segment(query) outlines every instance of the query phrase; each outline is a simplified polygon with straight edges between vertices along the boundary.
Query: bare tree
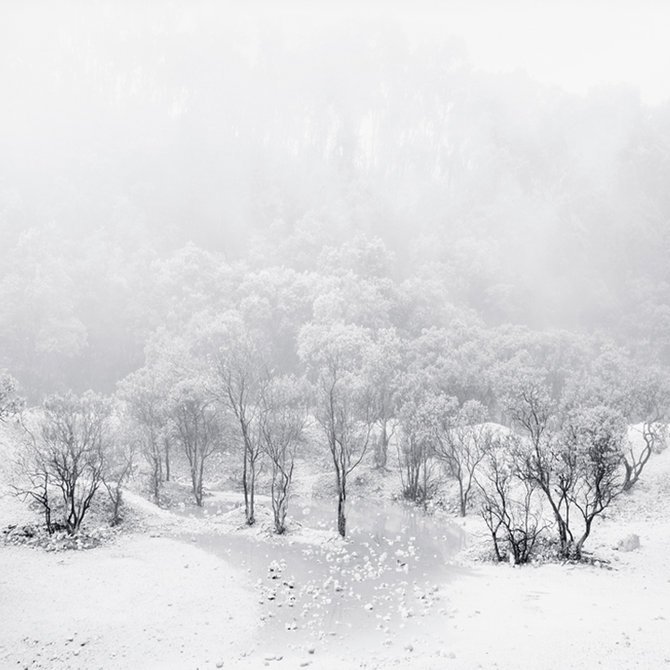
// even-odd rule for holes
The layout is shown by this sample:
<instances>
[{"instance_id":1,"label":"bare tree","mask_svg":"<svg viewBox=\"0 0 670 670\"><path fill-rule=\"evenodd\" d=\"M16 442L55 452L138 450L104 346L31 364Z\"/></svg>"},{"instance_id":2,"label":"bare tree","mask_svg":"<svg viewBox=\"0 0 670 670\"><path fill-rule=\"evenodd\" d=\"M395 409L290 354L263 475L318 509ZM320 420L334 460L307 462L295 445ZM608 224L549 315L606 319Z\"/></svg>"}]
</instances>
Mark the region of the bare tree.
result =
<instances>
[{"instance_id":1,"label":"bare tree","mask_svg":"<svg viewBox=\"0 0 670 670\"><path fill-rule=\"evenodd\" d=\"M262 398L262 407L259 417L260 431L263 449L271 464L271 493L275 531L282 535L286 529L286 518L294 468L296 450L302 439L307 413L306 393L304 387L294 377L276 378L265 387Z\"/></svg>"},{"instance_id":2,"label":"bare tree","mask_svg":"<svg viewBox=\"0 0 670 670\"><path fill-rule=\"evenodd\" d=\"M459 489L459 504L461 517L466 515L475 478L476 470L490 449L493 437L491 429L484 423L487 418L487 410L480 402L472 400L465 403L453 413L443 409L438 418L435 445L435 455L446 464L449 475L456 479Z\"/></svg>"},{"instance_id":3,"label":"bare tree","mask_svg":"<svg viewBox=\"0 0 670 670\"><path fill-rule=\"evenodd\" d=\"M604 511L621 492L624 476L622 472L623 446L625 442L627 426L624 417L616 410L602 406L590 408L579 408L570 412L563 430L565 448L564 453L564 460L574 472L573 484L567 492L567 498L573 509L577 511L582 523L581 535L573 533L571 524L566 517L566 524L572 545L570 549L576 558L581 558L583 546L590 534L594 519Z\"/></svg>"},{"instance_id":4,"label":"bare tree","mask_svg":"<svg viewBox=\"0 0 670 670\"><path fill-rule=\"evenodd\" d=\"M375 340L369 348L364 365L364 373L367 377L372 391L372 411L375 419L376 431L374 438L374 458L375 466L383 471L387 466L389 445L397 427L397 416L399 400L399 389L400 379L403 372L403 343L396 333L394 329L385 329L377 332Z\"/></svg>"},{"instance_id":5,"label":"bare tree","mask_svg":"<svg viewBox=\"0 0 670 670\"><path fill-rule=\"evenodd\" d=\"M644 446L640 449L631 441L625 451L623 463L625 470L623 488L626 492L636 484L652 454L661 452L667 445L668 433L667 421L670 404L670 383L666 375L658 368L648 368L641 371L635 376L631 384L631 402L632 408L631 413L635 419L640 421L639 431Z\"/></svg>"},{"instance_id":6,"label":"bare tree","mask_svg":"<svg viewBox=\"0 0 670 670\"><path fill-rule=\"evenodd\" d=\"M258 421L262 397L269 378L259 343L248 330L238 313L232 312L225 315L220 321L215 323L203 337L216 380L213 386L218 400L233 416L238 427L242 454L242 484L244 496L246 521L249 526L255 524L255 499L256 481L263 451Z\"/></svg>"},{"instance_id":7,"label":"bare tree","mask_svg":"<svg viewBox=\"0 0 670 670\"><path fill-rule=\"evenodd\" d=\"M54 528L51 516L53 508L48 487L53 486L60 491L65 528L70 535L78 532L96 493L103 483L105 474L110 406L104 398L90 391L79 397L71 393L61 396L51 396L44 401L39 421L40 433L31 444L32 455L28 460L27 477L34 487L29 494L43 506L48 530Z\"/></svg>"},{"instance_id":8,"label":"bare tree","mask_svg":"<svg viewBox=\"0 0 670 670\"><path fill-rule=\"evenodd\" d=\"M516 423L524 429L528 439L520 445L515 455L518 476L542 491L551 508L558 532L561 555L569 558L581 558L584 543L590 534L594 519L607 508L622 489L624 478L622 473L626 430L625 419L619 411L605 406L565 408L552 412L548 394L539 382L526 383L517 387L514 396L508 396L508 408ZM581 529L577 529L577 522L581 522Z\"/></svg>"},{"instance_id":9,"label":"bare tree","mask_svg":"<svg viewBox=\"0 0 670 670\"><path fill-rule=\"evenodd\" d=\"M137 447L137 442L132 432L121 431L117 429L115 437L107 450L107 461L103 483L107 492L109 500L112 506L111 525L118 525L121 521L121 510L123 502L123 487L132 475L136 467Z\"/></svg>"},{"instance_id":10,"label":"bare tree","mask_svg":"<svg viewBox=\"0 0 670 670\"><path fill-rule=\"evenodd\" d=\"M343 538L346 534L346 517L347 483L349 475L358 467L366 453L370 442L374 420L371 415L370 400L366 395L365 389L357 388L347 382L346 378L341 377L336 364L329 367L321 378L317 389L319 408L317 419L326 436L334 465L338 495L338 532Z\"/></svg>"},{"instance_id":11,"label":"bare tree","mask_svg":"<svg viewBox=\"0 0 670 670\"><path fill-rule=\"evenodd\" d=\"M338 501L337 523L339 534L344 538L346 534L347 479L363 460L371 441L375 419L373 408L373 394L361 369L370 341L367 331L357 326L339 323L332 326L309 325L304 327L300 337L300 356L308 363L315 378L316 419L324 433L330 452L335 472Z\"/></svg>"},{"instance_id":12,"label":"bare tree","mask_svg":"<svg viewBox=\"0 0 670 670\"><path fill-rule=\"evenodd\" d=\"M169 442L167 404L168 385L162 378L158 371L148 367L144 367L125 378L119 385L118 397L123 401L124 412L136 427L142 453L150 468L150 478L152 495L155 503L159 505L161 489L164 479L168 479L164 466L169 471L168 446Z\"/></svg>"},{"instance_id":13,"label":"bare tree","mask_svg":"<svg viewBox=\"0 0 670 670\"><path fill-rule=\"evenodd\" d=\"M406 499L416 502L426 502L434 492L435 485L433 469L433 457L435 453L435 433L434 426L435 412L435 405L424 398L423 402L412 399L408 400L401 406L399 415L402 428L400 438L397 442L398 459L403 495Z\"/></svg>"},{"instance_id":14,"label":"bare tree","mask_svg":"<svg viewBox=\"0 0 670 670\"><path fill-rule=\"evenodd\" d=\"M255 522L255 501L256 479L263 450L258 427L258 419L263 391L268 379L260 375L252 359L245 355L245 352L238 351L218 356L216 369L222 392L221 396L225 404L233 414L237 423L241 440L243 461L242 482L244 496L246 523L252 526Z\"/></svg>"},{"instance_id":15,"label":"bare tree","mask_svg":"<svg viewBox=\"0 0 670 670\"><path fill-rule=\"evenodd\" d=\"M23 438L20 445L17 459L15 463L17 473L15 479L16 483L11 485L15 495L38 506L42 512L46 529L49 534L53 533L56 525L52 521L52 513L53 503L50 488L50 473L43 459L43 454L38 445L34 432L27 424L22 416L21 423L23 430Z\"/></svg>"},{"instance_id":16,"label":"bare tree","mask_svg":"<svg viewBox=\"0 0 670 670\"><path fill-rule=\"evenodd\" d=\"M520 478L541 490L549 503L557 529L561 551L564 555L568 554L573 543L572 533L569 526L570 492L575 483L576 475L574 459L562 448L561 440L556 431L558 420L553 411L553 405L546 385L539 374L523 374L508 387L503 399L504 406L515 424L525 432L528 441L521 443L515 455L516 467Z\"/></svg>"},{"instance_id":17,"label":"bare tree","mask_svg":"<svg viewBox=\"0 0 670 670\"><path fill-rule=\"evenodd\" d=\"M643 448L637 449L634 443L630 440L624 454L623 463L625 473L622 487L624 491L628 491L636 484L652 454L662 451L667 444L668 428L666 423L651 420L642 423L639 430L643 441Z\"/></svg>"},{"instance_id":18,"label":"bare tree","mask_svg":"<svg viewBox=\"0 0 670 670\"><path fill-rule=\"evenodd\" d=\"M534 508L535 486L530 480L516 477L513 456L515 449L513 436L508 436L502 439L496 439L495 447L487 449L476 480L482 496L481 514L491 534L495 555L498 561L505 560L509 555L515 564L524 564L530 560L537 542L546 526L541 525L541 513Z\"/></svg>"},{"instance_id":19,"label":"bare tree","mask_svg":"<svg viewBox=\"0 0 670 670\"><path fill-rule=\"evenodd\" d=\"M201 379L193 379L180 382L170 391L170 413L178 440L188 461L194 498L197 506L203 506L203 478L206 461L215 451L218 446L220 433L220 426L213 399Z\"/></svg>"}]
</instances>

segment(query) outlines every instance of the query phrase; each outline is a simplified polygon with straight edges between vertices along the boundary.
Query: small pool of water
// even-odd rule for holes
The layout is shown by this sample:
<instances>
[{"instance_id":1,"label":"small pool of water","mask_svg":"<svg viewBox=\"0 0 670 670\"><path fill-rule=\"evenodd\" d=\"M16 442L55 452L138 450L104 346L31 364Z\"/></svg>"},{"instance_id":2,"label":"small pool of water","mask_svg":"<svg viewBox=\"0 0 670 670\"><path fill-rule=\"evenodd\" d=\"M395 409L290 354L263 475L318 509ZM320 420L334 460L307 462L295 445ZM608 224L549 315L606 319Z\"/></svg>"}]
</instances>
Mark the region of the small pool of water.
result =
<instances>
[{"instance_id":1,"label":"small pool of water","mask_svg":"<svg viewBox=\"0 0 670 670\"><path fill-rule=\"evenodd\" d=\"M461 528L406 504L358 499L349 504L347 518L348 536L343 541L333 533L333 539L318 546L292 542L289 535L266 542L243 534L199 534L185 539L245 570L256 584L261 613L263 642L268 645L291 645L301 649L316 644L346 643L355 646L386 645L419 626L421 619L442 610L438 587L458 575L461 570L450 564L450 560L466 541ZM292 517L307 528L335 530L336 501L295 498L291 504ZM230 510L241 503L215 498L209 500L200 514L215 514Z\"/></svg>"}]
</instances>

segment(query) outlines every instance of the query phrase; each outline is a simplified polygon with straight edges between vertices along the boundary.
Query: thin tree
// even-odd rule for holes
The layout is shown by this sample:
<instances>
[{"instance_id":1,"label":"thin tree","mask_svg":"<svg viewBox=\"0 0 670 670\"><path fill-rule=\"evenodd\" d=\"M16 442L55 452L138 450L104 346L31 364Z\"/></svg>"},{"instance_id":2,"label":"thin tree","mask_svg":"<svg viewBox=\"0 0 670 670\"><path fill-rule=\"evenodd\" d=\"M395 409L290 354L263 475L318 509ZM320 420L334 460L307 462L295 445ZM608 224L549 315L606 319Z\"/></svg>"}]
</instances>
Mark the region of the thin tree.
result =
<instances>
[{"instance_id":1,"label":"thin tree","mask_svg":"<svg viewBox=\"0 0 670 670\"><path fill-rule=\"evenodd\" d=\"M136 426L142 454L150 467L150 478L152 495L155 503L159 505L162 486L165 479L164 466L169 469L169 459L164 457L164 449L169 441L167 402L168 385L155 368L144 367L125 378L119 385L118 396L122 402L124 416Z\"/></svg>"},{"instance_id":2,"label":"thin tree","mask_svg":"<svg viewBox=\"0 0 670 670\"><path fill-rule=\"evenodd\" d=\"M625 470L623 488L626 492L631 489L639 479L652 454L661 452L667 446L668 432L667 420L670 403L670 383L666 375L658 368L649 368L638 372L634 377L630 387L631 402L632 408L630 413L634 419L640 421L638 431L642 439L643 446L639 450L631 439L625 451L623 463Z\"/></svg>"},{"instance_id":3,"label":"thin tree","mask_svg":"<svg viewBox=\"0 0 670 670\"><path fill-rule=\"evenodd\" d=\"M218 353L216 361L216 372L221 392L219 396L225 405L232 413L238 426L242 447L243 466L242 471L242 483L244 498L246 523L252 526L255 522L255 492L260 460L263 452L258 420L261 406L261 400L268 378L261 370L260 364L249 351L240 350L230 351Z\"/></svg>"},{"instance_id":4,"label":"thin tree","mask_svg":"<svg viewBox=\"0 0 670 670\"><path fill-rule=\"evenodd\" d=\"M540 372L526 374L522 371L520 378L513 381L503 397L504 407L514 423L526 434L527 441L521 443L515 454L515 461L518 477L541 490L549 503L556 524L561 553L568 555L573 544L572 532L569 526L570 492L576 481L576 472L574 458L564 450L557 429L558 419L553 412L553 405L549 392Z\"/></svg>"},{"instance_id":5,"label":"thin tree","mask_svg":"<svg viewBox=\"0 0 670 670\"><path fill-rule=\"evenodd\" d=\"M364 389L358 388L342 375L335 364L327 368L319 381L317 389L319 408L317 419L327 439L335 471L338 496L337 521L338 532L342 537L346 537L346 507L348 478L363 460L369 446L374 422L371 412L371 400Z\"/></svg>"},{"instance_id":6,"label":"thin tree","mask_svg":"<svg viewBox=\"0 0 670 670\"><path fill-rule=\"evenodd\" d=\"M565 449L564 461L568 461L575 474L572 487L567 491L567 497L571 506L577 512L581 522L581 534L573 533L571 522L566 523L571 542L571 551L576 558L581 558L584 543L590 535L595 518L603 513L621 492L624 475L621 467L623 459L627 428L624 417L616 410L602 406L590 408L578 408L570 412L563 430Z\"/></svg>"},{"instance_id":7,"label":"thin tree","mask_svg":"<svg viewBox=\"0 0 670 670\"><path fill-rule=\"evenodd\" d=\"M248 328L238 312L228 312L205 328L200 335L200 345L203 349L214 378L212 388L219 403L231 413L238 428L242 457L242 485L244 497L246 523L252 526L255 522L255 500L256 482L263 452L258 420L263 393L270 377L264 359L263 350L254 334Z\"/></svg>"},{"instance_id":8,"label":"thin tree","mask_svg":"<svg viewBox=\"0 0 670 670\"><path fill-rule=\"evenodd\" d=\"M437 423L435 455L446 464L448 474L457 481L459 493L459 507L461 517L466 516L477 469L491 448L493 437L491 428L486 425L487 409L477 401L468 401L454 412L450 412L448 407L440 410Z\"/></svg>"},{"instance_id":9,"label":"thin tree","mask_svg":"<svg viewBox=\"0 0 670 670\"><path fill-rule=\"evenodd\" d=\"M346 537L346 517L347 487L349 477L362 461L370 445L375 419L373 408L373 394L361 370L370 340L365 330L353 325L336 324L332 326L305 326L300 337L300 356L308 363L315 378L316 419L322 430L327 442L334 467L338 499L337 516L337 531L342 537Z\"/></svg>"},{"instance_id":10,"label":"thin tree","mask_svg":"<svg viewBox=\"0 0 670 670\"><path fill-rule=\"evenodd\" d=\"M419 503L425 503L431 497L435 485L432 465L435 454L434 405L424 397L423 401L409 399L404 402L399 411L401 429L400 436L396 443L398 455L398 462L403 496L407 499Z\"/></svg>"},{"instance_id":11,"label":"thin tree","mask_svg":"<svg viewBox=\"0 0 670 670\"><path fill-rule=\"evenodd\" d=\"M306 394L303 386L293 377L275 379L264 388L262 399L262 406L259 418L260 432L263 449L271 465L271 494L275 532L282 535L286 529L286 519L293 475L296 451L302 439L307 416Z\"/></svg>"},{"instance_id":12,"label":"thin tree","mask_svg":"<svg viewBox=\"0 0 670 670\"><path fill-rule=\"evenodd\" d=\"M122 521L121 512L123 501L123 488L132 475L136 467L137 447L138 443L131 431L122 431L117 427L116 433L107 450L107 462L103 483L112 507L110 522L112 526L116 526Z\"/></svg>"},{"instance_id":13,"label":"thin tree","mask_svg":"<svg viewBox=\"0 0 670 670\"><path fill-rule=\"evenodd\" d=\"M399 386L404 369L403 350L403 343L397 335L394 329L385 329L377 332L375 340L368 349L368 354L364 363L364 373L367 377L372 393L372 411L375 419L376 431L374 438L374 464L378 469L383 470L387 467L389 446L396 430L399 399Z\"/></svg>"},{"instance_id":14,"label":"thin tree","mask_svg":"<svg viewBox=\"0 0 670 670\"><path fill-rule=\"evenodd\" d=\"M203 482L205 466L208 459L216 450L219 444L220 426L214 401L201 380L185 380L175 385L170 394L170 412L176 435L188 461L193 494L197 506L203 506Z\"/></svg>"},{"instance_id":15,"label":"thin tree","mask_svg":"<svg viewBox=\"0 0 670 670\"><path fill-rule=\"evenodd\" d=\"M23 433L15 465L16 475L11 487L15 495L25 501L29 500L40 508L44 517L44 523L48 533L52 534L58 525L52 522L52 514L53 503L50 484L50 472L43 458L44 454L40 449L33 431L22 417L21 422Z\"/></svg>"}]
</instances>

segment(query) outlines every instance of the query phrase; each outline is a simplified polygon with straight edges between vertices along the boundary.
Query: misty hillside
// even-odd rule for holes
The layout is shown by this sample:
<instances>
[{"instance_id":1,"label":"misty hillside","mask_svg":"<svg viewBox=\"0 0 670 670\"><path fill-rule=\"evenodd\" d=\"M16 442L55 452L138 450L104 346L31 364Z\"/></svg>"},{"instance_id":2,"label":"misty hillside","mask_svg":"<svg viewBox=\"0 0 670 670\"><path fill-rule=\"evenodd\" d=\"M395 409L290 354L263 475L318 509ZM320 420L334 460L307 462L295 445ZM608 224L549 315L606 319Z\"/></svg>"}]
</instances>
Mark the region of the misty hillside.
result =
<instances>
[{"instance_id":1,"label":"misty hillside","mask_svg":"<svg viewBox=\"0 0 670 670\"><path fill-rule=\"evenodd\" d=\"M357 21L326 15L251 16L202 4L195 12L180 3L155 9L149 4L56 6L14 5L0 27L3 42L0 188L0 366L13 371L31 394L67 387L107 389L141 362L147 337L158 327L176 328L204 308L267 300L286 290L299 305L286 306L294 325L323 317L315 300L325 284L342 292L349 321L358 322L356 301L372 301L380 311L377 324L415 331L459 318L491 326L509 323L601 333L644 354L668 359L668 283L670 107L644 104L631 86L601 86L582 96L533 80L523 72L494 74L473 66L461 39L439 30L421 36L400 21L370 17Z\"/></svg>"},{"instance_id":2,"label":"misty hillside","mask_svg":"<svg viewBox=\"0 0 670 670\"><path fill-rule=\"evenodd\" d=\"M670 7L656 0L142 0L4 0L0 13L0 667L51 670L357 669L642 670L670 667L670 203Z\"/></svg>"}]
</instances>

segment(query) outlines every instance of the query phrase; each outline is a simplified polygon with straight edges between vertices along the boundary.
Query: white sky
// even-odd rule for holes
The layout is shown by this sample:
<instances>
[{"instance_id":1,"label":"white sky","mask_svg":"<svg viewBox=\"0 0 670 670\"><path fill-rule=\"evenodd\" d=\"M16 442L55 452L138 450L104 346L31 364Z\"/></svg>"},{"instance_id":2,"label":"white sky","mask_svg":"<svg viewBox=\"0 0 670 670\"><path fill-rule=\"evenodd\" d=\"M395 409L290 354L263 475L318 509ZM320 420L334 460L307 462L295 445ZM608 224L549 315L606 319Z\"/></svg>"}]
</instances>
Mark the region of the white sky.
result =
<instances>
[{"instance_id":1,"label":"white sky","mask_svg":"<svg viewBox=\"0 0 670 670\"><path fill-rule=\"evenodd\" d=\"M496 71L524 69L533 77L545 82L559 85L573 92L585 93L593 86L624 83L638 87L643 100L650 103L660 103L670 98L670 0L659 2L622 0L569 2L537 0L533 2L488 1L452 2L446 1L414 15L416 19L435 30L448 30L463 37L474 65Z\"/></svg>"},{"instance_id":2,"label":"white sky","mask_svg":"<svg viewBox=\"0 0 670 670\"><path fill-rule=\"evenodd\" d=\"M303 4L298 0L292 9L322 19L324 15L364 15L368 18L387 18L393 16L410 28L436 36L454 35L464 39L474 66L496 71L526 70L532 77L577 93L587 93L590 87L606 84L629 84L639 89L642 99L649 103L660 103L670 98L670 0L487 0L343 0L320 3L316 0ZM286 5L261 5L286 21Z\"/></svg>"}]
</instances>

